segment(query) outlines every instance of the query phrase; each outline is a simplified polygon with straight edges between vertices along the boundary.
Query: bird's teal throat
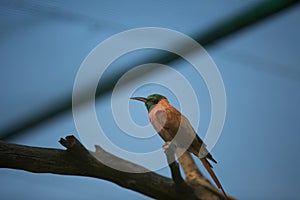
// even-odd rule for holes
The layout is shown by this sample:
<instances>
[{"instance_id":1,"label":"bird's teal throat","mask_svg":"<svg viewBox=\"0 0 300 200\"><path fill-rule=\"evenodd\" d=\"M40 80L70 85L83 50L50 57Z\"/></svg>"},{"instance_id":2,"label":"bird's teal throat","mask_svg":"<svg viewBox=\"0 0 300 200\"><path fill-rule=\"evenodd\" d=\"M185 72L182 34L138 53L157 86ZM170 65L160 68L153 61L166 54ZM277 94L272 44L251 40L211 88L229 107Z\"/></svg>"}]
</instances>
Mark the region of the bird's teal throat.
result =
<instances>
[{"instance_id":1,"label":"bird's teal throat","mask_svg":"<svg viewBox=\"0 0 300 200\"><path fill-rule=\"evenodd\" d=\"M145 103L146 107L149 113L157 104L156 104L153 102L149 101Z\"/></svg>"}]
</instances>

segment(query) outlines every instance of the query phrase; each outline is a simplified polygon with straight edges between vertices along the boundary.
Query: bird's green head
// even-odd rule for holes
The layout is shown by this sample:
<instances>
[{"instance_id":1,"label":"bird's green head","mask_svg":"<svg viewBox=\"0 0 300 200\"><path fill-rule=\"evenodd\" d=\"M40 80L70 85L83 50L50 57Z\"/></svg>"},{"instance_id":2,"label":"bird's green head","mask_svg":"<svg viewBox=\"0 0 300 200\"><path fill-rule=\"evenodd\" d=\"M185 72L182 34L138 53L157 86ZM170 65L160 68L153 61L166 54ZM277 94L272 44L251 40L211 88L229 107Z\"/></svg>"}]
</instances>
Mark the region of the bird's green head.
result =
<instances>
[{"instance_id":1,"label":"bird's green head","mask_svg":"<svg viewBox=\"0 0 300 200\"><path fill-rule=\"evenodd\" d=\"M160 101L167 98L162 95L158 94L151 94L153 95L149 95L147 98L141 97L133 97L129 99L131 99L140 101L144 102L146 107L148 111L149 112L153 107L154 106Z\"/></svg>"}]
</instances>

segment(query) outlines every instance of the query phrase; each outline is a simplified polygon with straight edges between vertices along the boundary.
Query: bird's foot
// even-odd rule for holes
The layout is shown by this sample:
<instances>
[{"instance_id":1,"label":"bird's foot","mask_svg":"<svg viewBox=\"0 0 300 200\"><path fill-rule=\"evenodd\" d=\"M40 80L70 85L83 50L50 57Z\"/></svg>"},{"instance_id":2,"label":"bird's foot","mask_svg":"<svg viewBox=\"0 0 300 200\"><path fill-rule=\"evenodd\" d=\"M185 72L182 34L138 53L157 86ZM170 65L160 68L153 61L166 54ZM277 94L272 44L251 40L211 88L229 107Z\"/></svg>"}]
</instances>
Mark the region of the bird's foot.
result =
<instances>
[{"instance_id":1,"label":"bird's foot","mask_svg":"<svg viewBox=\"0 0 300 200\"><path fill-rule=\"evenodd\" d=\"M168 142L164 143L162 147L165 151L169 150L175 152L176 146L177 145L170 141L166 141Z\"/></svg>"},{"instance_id":2,"label":"bird's foot","mask_svg":"<svg viewBox=\"0 0 300 200\"><path fill-rule=\"evenodd\" d=\"M171 143L172 142L168 141L162 145L162 147L165 151L166 150L170 147Z\"/></svg>"}]
</instances>

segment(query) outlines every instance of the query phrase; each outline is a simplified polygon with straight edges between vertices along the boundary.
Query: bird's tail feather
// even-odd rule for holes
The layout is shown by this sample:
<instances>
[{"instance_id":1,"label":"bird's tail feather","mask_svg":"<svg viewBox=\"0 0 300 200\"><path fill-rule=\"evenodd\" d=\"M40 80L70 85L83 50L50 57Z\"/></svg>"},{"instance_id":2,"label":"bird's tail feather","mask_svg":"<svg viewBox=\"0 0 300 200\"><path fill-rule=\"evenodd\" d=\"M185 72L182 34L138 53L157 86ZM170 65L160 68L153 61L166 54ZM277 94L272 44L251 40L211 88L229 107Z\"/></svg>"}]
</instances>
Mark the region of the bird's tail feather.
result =
<instances>
[{"instance_id":1,"label":"bird's tail feather","mask_svg":"<svg viewBox=\"0 0 300 200\"><path fill-rule=\"evenodd\" d=\"M205 158L200 158L201 161L204 166L212 178L219 189L221 189L221 190L223 193L226 199L229 200L229 199L222 186L220 182L212 169L212 167L208 160Z\"/></svg>"}]
</instances>

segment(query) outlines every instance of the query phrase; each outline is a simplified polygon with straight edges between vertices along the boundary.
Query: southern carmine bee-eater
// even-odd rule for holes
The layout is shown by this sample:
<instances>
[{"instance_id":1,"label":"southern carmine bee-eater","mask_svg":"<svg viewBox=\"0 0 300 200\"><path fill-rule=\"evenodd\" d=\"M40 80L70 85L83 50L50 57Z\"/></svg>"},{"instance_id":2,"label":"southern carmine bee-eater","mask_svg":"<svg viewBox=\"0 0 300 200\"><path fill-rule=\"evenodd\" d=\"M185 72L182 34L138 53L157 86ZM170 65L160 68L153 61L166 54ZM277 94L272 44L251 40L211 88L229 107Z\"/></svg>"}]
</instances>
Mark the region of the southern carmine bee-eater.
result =
<instances>
[{"instance_id":1,"label":"southern carmine bee-eater","mask_svg":"<svg viewBox=\"0 0 300 200\"><path fill-rule=\"evenodd\" d=\"M175 145L177 147L186 149L193 154L198 157L212 178L218 187L220 189L221 189L227 200L228 198L220 182L215 174L212 169L212 167L208 160L217 163L216 161L208 151L206 148L206 146L197 134L190 123L188 119L169 103L166 97L158 94L152 94L146 98L142 97L133 97L129 99L131 99L140 101L144 102L147 109L150 121L154 128L162 138L165 142L173 142Z\"/></svg>"}]
</instances>

